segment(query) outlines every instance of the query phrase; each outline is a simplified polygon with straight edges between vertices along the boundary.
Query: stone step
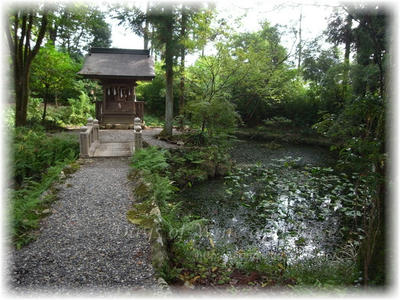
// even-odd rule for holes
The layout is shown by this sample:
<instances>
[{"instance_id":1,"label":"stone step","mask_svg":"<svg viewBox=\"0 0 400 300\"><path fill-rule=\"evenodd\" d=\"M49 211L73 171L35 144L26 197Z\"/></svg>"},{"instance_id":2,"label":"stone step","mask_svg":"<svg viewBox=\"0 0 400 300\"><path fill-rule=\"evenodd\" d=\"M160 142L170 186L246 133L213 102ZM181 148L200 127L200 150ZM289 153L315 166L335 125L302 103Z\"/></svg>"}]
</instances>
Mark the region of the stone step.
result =
<instances>
[{"instance_id":1,"label":"stone step","mask_svg":"<svg viewBox=\"0 0 400 300\"><path fill-rule=\"evenodd\" d=\"M112 142L108 143L103 143L99 144L99 145L94 152L93 157L127 157L132 156L132 155L134 151L134 144L131 142Z\"/></svg>"}]
</instances>

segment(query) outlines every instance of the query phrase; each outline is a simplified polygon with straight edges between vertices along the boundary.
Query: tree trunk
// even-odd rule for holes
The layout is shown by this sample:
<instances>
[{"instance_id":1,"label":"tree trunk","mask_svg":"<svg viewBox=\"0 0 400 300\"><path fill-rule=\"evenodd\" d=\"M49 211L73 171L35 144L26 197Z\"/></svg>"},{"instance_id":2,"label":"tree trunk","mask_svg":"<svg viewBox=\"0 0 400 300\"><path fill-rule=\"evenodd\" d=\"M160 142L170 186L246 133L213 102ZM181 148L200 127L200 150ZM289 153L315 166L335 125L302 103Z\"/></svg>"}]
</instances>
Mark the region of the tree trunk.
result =
<instances>
[{"instance_id":1,"label":"tree trunk","mask_svg":"<svg viewBox=\"0 0 400 300\"><path fill-rule=\"evenodd\" d=\"M298 53L298 67L297 65L298 76L301 75L301 68L302 44L302 11L301 9L299 20L299 36Z\"/></svg>"},{"instance_id":2,"label":"tree trunk","mask_svg":"<svg viewBox=\"0 0 400 300\"><path fill-rule=\"evenodd\" d=\"M48 87L46 87L46 91L44 99L44 107L42 117L42 123L46 122L45 121L47 109L48 100L49 96Z\"/></svg>"},{"instance_id":3,"label":"tree trunk","mask_svg":"<svg viewBox=\"0 0 400 300\"><path fill-rule=\"evenodd\" d=\"M173 24L172 13L166 24L166 47L165 54L166 76L166 92L165 113L165 117L164 134L168 136L172 136L173 108L173 48L173 40L172 42L173 34Z\"/></svg>"},{"instance_id":4,"label":"tree trunk","mask_svg":"<svg viewBox=\"0 0 400 300\"><path fill-rule=\"evenodd\" d=\"M21 126L25 126L27 119L27 110L29 90L29 74L26 72L14 72L15 81L15 86L16 104L15 125L16 127Z\"/></svg>"},{"instance_id":5,"label":"tree trunk","mask_svg":"<svg viewBox=\"0 0 400 300\"><path fill-rule=\"evenodd\" d=\"M49 30L49 38L53 43L55 45L57 37L58 31L58 26L55 24L54 24L49 28L48 32Z\"/></svg>"},{"instance_id":6,"label":"tree trunk","mask_svg":"<svg viewBox=\"0 0 400 300\"><path fill-rule=\"evenodd\" d=\"M345 36L345 47L344 62L343 83L343 97L344 101L346 101L348 92L348 83L350 67L350 48L352 40L351 33L352 22L352 18L349 14L346 19Z\"/></svg>"},{"instance_id":7,"label":"tree trunk","mask_svg":"<svg viewBox=\"0 0 400 300\"><path fill-rule=\"evenodd\" d=\"M146 12L145 24L143 32L144 48L146 50L148 50L149 38L149 22L148 18L149 12L149 1L148 3L147 1Z\"/></svg>"},{"instance_id":8,"label":"tree trunk","mask_svg":"<svg viewBox=\"0 0 400 300\"><path fill-rule=\"evenodd\" d=\"M16 108L15 123L16 127L26 125L28 100L29 96L29 90L30 68L34 58L38 52L46 31L47 23L47 13L43 12L35 46L31 50L30 43L32 38L31 34L33 23L37 21L35 20L37 12L28 10L19 10L15 11L13 24L9 24L9 28L6 32L12 60L14 73L14 83ZM21 23L21 28L18 27Z\"/></svg>"},{"instance_id":9,"label":"tree trunk","mask_svg":"<svg viewBox=\"0 0 400 300\"><path fill-rule=\"evenodd\" d=\"M185 84L185 49L186 51L184 44L181 45L180 58L181 58L180 63L180 86L179 107L179 114L181 115L180 122L180 128L183 129L183 118L185 102L184 94ZM180 36L183 42L186 37L186 33L187 15L185 12L184 8L182 8L181 29Z\"/></svg>"}]
</instances>

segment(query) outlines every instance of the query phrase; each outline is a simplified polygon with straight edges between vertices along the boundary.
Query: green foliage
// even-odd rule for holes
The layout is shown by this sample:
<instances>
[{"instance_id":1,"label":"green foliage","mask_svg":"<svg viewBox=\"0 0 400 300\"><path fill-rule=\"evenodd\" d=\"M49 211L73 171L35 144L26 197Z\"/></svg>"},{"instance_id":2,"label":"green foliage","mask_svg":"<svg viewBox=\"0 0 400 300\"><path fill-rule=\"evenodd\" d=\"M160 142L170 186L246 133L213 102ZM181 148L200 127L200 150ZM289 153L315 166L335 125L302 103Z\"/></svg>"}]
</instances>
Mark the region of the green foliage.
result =
<instances>
[{"instance_id":1,"label":"green foliage","mask_svg":"<svg viewBox=\"0 0 400 300\"><path fill-rule=\"evenodd\" d=\"M231 39L232 55L235 60L237 70L233 76L234 80L231 95L231 100L236 106L245 124L252 125L260 124L264 118L281 115L281 103L289 102L298 92L296 91L301 88L295 80L296 72L290 69L287 60L288 57L285 49L280 43L280 36L278 28L270 26L266 21L259 32L238 34Z\"/></svg>"},{"instance_id":2,"label":"green foliage","mask_svg":"<svg viewBox=\"0 0 400 300\"><path fill-rule=\"evenodd\" d=\"M323 120L314 126L319 130L329 136L336 138L337 142L336 148L340 155L339 166L345 172L355 171L363 176L354 177L357 182L367 185L369 192L368 199L359 198L361 202L370 201L369 205L362 212L362 229L365 233L365 237L360 253L360 269L364 270L364 280L368 281L370 278L365 276L365 272L370 269L376 279L375 283L382 284L385 279L385 265L384 261L385 245L382 233L386 228L384 221L385 215L384 211L385 191L385 171L387 162L387 154L385 150L385 100L375 94L368 94L357 98L352 102L347 103L340 115L326 115ZM366 266L373 258L383 262L378 266L370 265L368 270Z\"/></svg>"},{"instance_id":3,"label":"green foliage","mask_svg":"<svg viewBox=\"0 0 400 300\"><path fill-rule=\"evenodd\" d=\"M58 180L60 173L67 161L62 162L58 162L54 165L48 168L42 175L40 181L25 180L23 188L11 191L10 196L11 201L10 210L10 233L12 237L14 245L18 249L32 241L36 236L33 230L38 229L41 218L49 213L45 211L55 199L55 195L52 191L45 196L42 195L47 191L48 191L54 181Z\"/></svg>"},{"instance_id":4,"label":"green foliage","mask_svg":"<svg viewBox=\"0 0 400 300\"><path fill-rule=\"evenodd\" d=\"M134 168L150 174L153 173L164 173L168 167L167 158L167 150L160 150L156 147L152 146L136 151L133 157L132 156L132 161L131 166Z\"/></svg>"},{"instance_id":5,"label":"green foliage","mask_svg":"<svg viewBox=\"0 0 400 300\"><path fill-rule=\"evenodd\" d=\"M221 99L214 99L209 102L207 101L193 101L189 103L186 108L186 112L191 115L191 121L192 127L196 128L200 128L203 133L206 129L206 132L209 137L213 137L215 135L232 133L237 126L239 122L239 116L236 112L233 105L228 101L224 99L220 98Z\"/></svg>"},{"instance_id":6,"label":"green foliage","mask_svg":"<svg viewBox=\"0 0 400 300\"><path fill-rule=\"evenodd\" d=\"M296 278L296 282L298 286L296 289L300 289L303 287L308 287L322 289L331 290L340 286L345 286L349 287L354 286L358 278L358 273L355 264L350 260L334 260L327 257L317 257L317 258L301 260L293 265L291 265L286 269L287 277Z\"/></svg>"},{"instance_id":7,"label":"green foliage","mask_svg":"<svg viewBox=\"0 0 400 300\"><path fill-rule=\"evenodd\" d=\"M194 66L190 67L187 72L188 90L187 94L188 98L188 102L185 108L185 114L192 127L199 129L210 137L216 134L229 133L235 129L240 121L239 114L235 111L235 107L229 100L229 93L233 83L232 76L236 73L237 69L234 61L230 58L226 48L219 44L218 49L218 54L214 56L205 56L198 59Z\"/></svg>"},{"instance_id":8,"label":"green foliage","mask_svg":"<svg viewBox=\"0 0 400 300\"><path fill-rule=\"evenodd\" d=\"M94 104L90 101L89 97L83 92L81 92L81 94L78 99L74 99L70 98L68 99L69 105L70 103L71 112L68 119L68 124L73 124L82 125L86 124L88 118L90 117L94 117L95 112L95 108Z\"/></svg>"},{"instance_id":9,"label":"green foliage","mask_svg":"<svg viewBox=\"0 0 400 300\"><path fill-rule=\"evenodd\" d=\"M111 46L111 32L110 25L105 21L106 15L101 10L94 5L82 4L83 3L78 4L57 4L52 11L50 15L51 21L48 28L50 39L57 45L58 45L76 60L80 60L83 56L83 52L92 47L104 47L106 48Z\"/></svg>"},{"instance_id":10,"label":"green foliage","mask_svg":"<svg viewBox=\"0 0 400 300\"><path fill-rule=\"evenodd\" d=\"M257 233L261 230L267 234L276 235L278 240L276 247L282 252L296 254L292 244L295 240L298 247L302 247L311 243L323 244L326 239L336 239L340 236L345 242L348 240L358 246L365 237L363 223L367 220L363 213L370 208L372 194L365 178L356 183L356 179L360 178L360 174L355 173L350 176L344 173L335 175L332 168L311 167L307 166L303 169L299 168L296 160L290 159L281 160L267 168L260 165L234 171L232 175L226 177L227 193L233 203L239 203L254 210L255 214L251 216L253 223L257 224ZM306 241L301 234L313 234L313 226L318 226L318 230L326 233L315 235L312 241ZM338 239L337 246L341 243ZM301 255L305 254L300 250Z\"/></svg>"},{"instance_id":11,"label":"green foliage","mask_svg":"<svg viewBox=\"0 0 400 300\"><path fill-rule=\"evenodd\" d=\"M159 117L147 114L146 113L143 117L143 120L145 124L145 126L154 127L163 127L164 125L164 121L160 118Z\"/></svg>"},{"instance_id":12,"label":"green foliage","mask_svg":"<svg viewBox=\"0 0 400 300\"><path fill-rule=\"evenodd\" d=\"M168 174L167 170L170 166L167 162L167 152L153 147L149 147L136 152L132 159L132 166L137 177L135 191L136 197L140 202L133 205L133 207L128 213L128 219L133 223L155 231L158 225L162 231L162 236L166 241L167 245L173 245L187 240L187 238L193 236L193 232L198 232L203 226L206 220L200 220L191 217L185 216L181 218L180 204L173 204L171 199L177 188L173 186ZM166 277L170 272L169 261L158 268L163 268L158 271L163 272Z\"/></svg>"},{"instance_id":13,"label":"green foliage","mask_svg":"<svg viewBox=\"0 0 400 300\"><path fill-rule=\"evenodd\" d=\"M52 137L47 135L43 130L19 127L13 130L13 134L12 152L14 156L13 159L13 171L15 182L14 190L10 192L10 228L14 244L19 248L27 243L35 237L33 230L37 229L41 218L49 212L45 210L55 198L54 194L50 191L47 195L43 195L59 177L61 170L77 158L79 151L79 144L71 138L63 137Z\"/></svg>"},{"instance_id":14,"label":"green foliage","mask_svg":"<svg viewBox=\"0 0 400 300\"><path fill-rule=\"evenodd\" d=\"M40 122L42 118L42 109L43 99L41 98L30 98L29 100L27 114L27 118L31 123L35 124Z\"/></svg>"},{"instance_id":15,"label":"green foliage","mask_svg":"<svg viewBox=\"0 0 400 300\"><path fill-rule=\"evenodd\" d=\"M222 145L218 146L212 145L207 147L202 147L197 149L193 148L189 150L182 149L173 151L168 161L173 171L170 176L176 185L181 188L187 187L191 187L195 184L202 182L210 178L227 175L231 168L231 163L229 155L227 153L227 148Z\"/></svg>"},{"instance_id":16,"label":"green foliage","mask_svg":"<svg viewBox=\"0 0 400 300\"><path fill-rule=\"evenodd\" d=\"M166 93L165 72L163 69L163 62L155 62L155 78L150 82L140 82L136 89L137 95L137 100L145 102L145 107L146 111L159 117L164 117L165 113L165 97ZM174 95L174 107L176 112L178 100L178 96L176 92ZM178 83L177 78L174 83L174 90L178 88Z\"/></svg>"},{"instance_id":17,"label":"green foliage","mask_svg":"<svg viewBox=\"0 0 400 300\"><path fill-rule=\"evenodd\" d=\"M52 137L47 136L44 130L23 128L16 128L13 133L13 139L12 148L14 167L14 177L18 185L22 185L26 178L30 178L32 180L40 180L42 175L46 169L58 162L75 160L79 152L79 144L72 138L68 139L64 138Z\"/></svg>"},{"instance_id":18,"label":"green foliage","mask_svg":"<svg viewBox=\"0 0 400 300\"><path fill-rule=\"evenodd\" d=\"M76 73L80 70L80 65L73 61L68 54L57 50L53 44L49 43L41 48L32 65L31 85L32 93L44 99L46 104L55 101L67 90L74 90L74 82L76 79Z\"/></svg>"},{"instance_id":19,"label":"green foliage","mask_svg":"<svg viewBox=\"0 0 400 300\"><path fill-rule=\"evenodd\" d=\"M308 89L306 89L299 84L294 90L280 106L278 115L281 115L285 118L292 120L296 126L300 126L305 128L309 127L319 120L319 115L318 113L321 109L321 99L315 93L312 86Z\"/></svg>"}]
</instances>

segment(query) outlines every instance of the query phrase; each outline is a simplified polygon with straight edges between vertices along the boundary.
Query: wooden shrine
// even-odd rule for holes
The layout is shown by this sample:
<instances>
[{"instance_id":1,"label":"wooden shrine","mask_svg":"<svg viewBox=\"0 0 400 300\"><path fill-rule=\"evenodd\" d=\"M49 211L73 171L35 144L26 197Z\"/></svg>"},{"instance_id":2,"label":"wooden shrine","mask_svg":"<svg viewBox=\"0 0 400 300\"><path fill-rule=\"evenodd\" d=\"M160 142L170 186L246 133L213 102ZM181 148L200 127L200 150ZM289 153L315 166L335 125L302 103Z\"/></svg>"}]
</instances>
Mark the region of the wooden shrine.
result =
<instances>
[{"instance_id":1,"label":"wooden shrine","mask_svg":"<svg viewBox=\"0 0 400 300\"><path fill-rule=\"evenodd\" d=\"M96 119L99 120L99 124L102 128L108 125L111 127L122 125L133 127L134 118L138 117L143 121L144 107L144 101L136 101L136 95L135 88L137 85L136 81L151 81L155 76L153 59L150 57L149 50L124 49L110 48L92 48L89 53L85 58L83 69L77 73L87 78L98 80L103 88L103 100L96 102Z\"/></svg>"}]
</instances>

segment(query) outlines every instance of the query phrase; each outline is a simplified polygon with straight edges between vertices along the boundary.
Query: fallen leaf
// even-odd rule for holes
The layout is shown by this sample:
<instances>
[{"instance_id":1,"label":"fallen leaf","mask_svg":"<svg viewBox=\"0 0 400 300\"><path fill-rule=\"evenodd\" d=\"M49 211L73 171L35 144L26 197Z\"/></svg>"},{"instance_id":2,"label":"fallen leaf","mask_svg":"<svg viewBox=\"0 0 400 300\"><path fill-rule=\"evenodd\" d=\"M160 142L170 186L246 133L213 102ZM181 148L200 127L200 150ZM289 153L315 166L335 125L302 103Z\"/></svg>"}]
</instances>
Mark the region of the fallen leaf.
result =
<instances>
[{"instance_id":1,"label":"fallen leaf","mask_svg":"<svg viewBox=\"0 0 400 300\"><path fill-rule=\"evenodd\" d=\"M215 248L215 245L212 239L210 238L209 237L210 245L213 247L211 248Z\"/></svg>"}]
</instances>

